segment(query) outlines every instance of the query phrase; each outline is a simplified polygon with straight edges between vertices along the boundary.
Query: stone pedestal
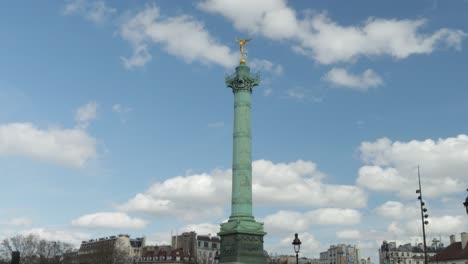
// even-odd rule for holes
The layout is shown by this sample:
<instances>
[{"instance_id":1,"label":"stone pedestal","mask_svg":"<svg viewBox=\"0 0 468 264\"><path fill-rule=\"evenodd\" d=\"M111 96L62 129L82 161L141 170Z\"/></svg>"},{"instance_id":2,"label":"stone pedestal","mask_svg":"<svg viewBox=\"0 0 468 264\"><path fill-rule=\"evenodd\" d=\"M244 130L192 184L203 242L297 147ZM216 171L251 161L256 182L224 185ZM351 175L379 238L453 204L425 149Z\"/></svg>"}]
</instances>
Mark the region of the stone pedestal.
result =
<instances>
[{"instance_id":1,"label":"stone pedestal","mask_svg":"<svg viewBox=\"0 0 468 264\"><path fill-rule=\"evenodd\" d=\"M266 263L266 256L264 255L263 244L263 236L266 234L263 230L263 223L252 221L233 220L221 225L221 230L218 234L221 238L221 263L234 263L238 264L243 263L259 263L263 264Z\"/></svg>"}]
</instances>

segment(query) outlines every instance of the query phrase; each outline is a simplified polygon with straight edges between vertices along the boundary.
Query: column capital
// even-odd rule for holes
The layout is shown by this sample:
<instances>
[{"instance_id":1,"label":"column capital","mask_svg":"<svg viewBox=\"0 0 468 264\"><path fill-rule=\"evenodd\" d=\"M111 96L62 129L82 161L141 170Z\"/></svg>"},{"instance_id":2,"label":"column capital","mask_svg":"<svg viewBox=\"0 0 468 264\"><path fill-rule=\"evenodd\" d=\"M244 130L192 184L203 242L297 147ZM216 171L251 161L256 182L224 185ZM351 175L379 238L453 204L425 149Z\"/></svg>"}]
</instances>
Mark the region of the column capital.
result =
<instances>
[{"instance_id":1,"label":"column capital","mask_svg":"<svg viewBox=\"0 0 468 264\"><path fill-rule=\"evenodd\" d=\"M225 81L227 87L232 88L234 94L239 91L247 91L252 93L253 87L258 86L260 82L260 77L258 73L254 74L250 74L250 69L245 63L241 62L236 68L236 73L226 76Z\"/></svg>"}]
</instances>

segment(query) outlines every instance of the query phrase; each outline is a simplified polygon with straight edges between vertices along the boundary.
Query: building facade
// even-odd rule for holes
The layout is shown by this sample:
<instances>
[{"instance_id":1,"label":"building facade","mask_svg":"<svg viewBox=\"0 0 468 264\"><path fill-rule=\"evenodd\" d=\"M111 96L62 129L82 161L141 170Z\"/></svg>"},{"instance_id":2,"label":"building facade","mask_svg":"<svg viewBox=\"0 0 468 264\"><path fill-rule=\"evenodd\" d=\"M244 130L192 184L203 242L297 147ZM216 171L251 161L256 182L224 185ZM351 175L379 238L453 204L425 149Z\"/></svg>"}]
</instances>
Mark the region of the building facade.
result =
<instances>
[{"instance_id":1,"label":"building facade","mask_svg":"<svg viewBox=\"0 0 468 264\"><path fill-rule=\"evenodd\" d=\"M320 252L320 264L360 264L359 251L357 247L355 246L343 244L339 244L337 245L331 245L329 249L325 252Z\"/></svg>"},{"instance_id":2,"label":"building facade","mask_svg":"<svg viewBox=\"0 0 468 264\"><path fill-rule=\"evenodd\" d=\"M215 237L199 235L198 237L197 235L197 263L202 264L212 264L216 255L220 250L221 241L219 237Z\"/></svg>"},{"instance_id":3,"label":"building facade","mask_svg":"<svg viewBox=\"0 0 468 264\"><path fill-rule=\"evenodd\" d=\"M76 257L79 264L122 264L129 263L135 257L141 256L142 250L145 245L145 237L132 239L127 235L121 234L117 236L104 237L97 239L93 239L86 241L82 241L81 245Z\"/></svg>"},{"instance_id":4,"label":"building facade","mask_svg":"<svg viewBox=\"0 0 468 264\"><path fill-rule=\"evenodd\" d=\"M416 246L414 246L409 243L402 245L397 246L396 242L390 242L384 241L379 251L379 264L424 264L425 259L424 252L424 247L422 243L420 243ZM434 239L432 245L427 247L427 252L428 260L432 257L438 252L442 250L444 246L438 239Z\"/></svg>"},{"instance_id":5,"label":"building facade","mask_svg":"<svg viewBox=\"0 0 468 264\"><path fill-rule=\"evenodd\" d=\"M468 264L468 234L464 232L461 235L461 241L457 243L454 235L450 235L450 245L440 251L432 257L430 258L429 263L432 264Z\"/></svg>"},{"instance_id":6,"label":"building facade","mask_svg":"<svg viewBox=\"0 0 468 264\"><path fill-rule=\"evenodd\" d=\"M191 232L185 232L180 235L172 236L171 242L173 249L181 249L184 254L191 257L195 259L197 263L202 264L212 264L216 255L220 250L221 241L219 237L215 236L205 235L198 235L193 231Z\"/></svg>"}]
</instances>

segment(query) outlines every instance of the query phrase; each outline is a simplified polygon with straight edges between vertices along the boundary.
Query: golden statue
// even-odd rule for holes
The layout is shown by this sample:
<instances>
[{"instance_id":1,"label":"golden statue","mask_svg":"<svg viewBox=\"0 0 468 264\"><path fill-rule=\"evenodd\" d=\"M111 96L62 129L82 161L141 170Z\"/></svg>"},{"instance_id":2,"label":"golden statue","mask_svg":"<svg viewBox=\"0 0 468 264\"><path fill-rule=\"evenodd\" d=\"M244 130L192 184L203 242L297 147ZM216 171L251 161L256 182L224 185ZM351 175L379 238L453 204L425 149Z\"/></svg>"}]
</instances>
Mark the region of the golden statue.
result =
<instances>
[{"instance_id":1,"label":"golden statue","mask_svg":"<svg viewBox=\"0 0 468 264\"><path fill-rule=\"evenodd\" d=\"M244 45L252 39L242 39L238 40L236 36L235 38L235 41L239 44L240 52L242 57L240 61L245 63L246 59L245 61L245 55L247 55L247 52L244 51Z\"/></svg>"}]
</instances>

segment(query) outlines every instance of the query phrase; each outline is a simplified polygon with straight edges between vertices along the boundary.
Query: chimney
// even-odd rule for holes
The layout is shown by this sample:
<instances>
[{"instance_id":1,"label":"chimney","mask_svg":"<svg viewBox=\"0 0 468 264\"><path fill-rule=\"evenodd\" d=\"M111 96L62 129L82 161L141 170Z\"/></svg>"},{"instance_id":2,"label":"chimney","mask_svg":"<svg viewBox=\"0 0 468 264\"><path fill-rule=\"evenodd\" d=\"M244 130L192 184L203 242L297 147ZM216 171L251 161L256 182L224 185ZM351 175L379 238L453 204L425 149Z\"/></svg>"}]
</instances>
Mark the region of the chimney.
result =
<instances>
[{"instance_id":1,"label":"chimney","mask_svg":"<svg viewBox=\"0 0 468 264\"><path fill-rule=\"evenodd\" d=\"M461 243L462 249L465 249L467 245L468 241L468 233L462 232L461 235Z\"/></svg>"},{"instance_id":2,"label":"chimney","mask_svg":"<svg viewBox=\"0 0 468 264\"><path fill-rule=\"evenodd\" d=\"M450 235L450 244L452 244L456 242L455 239L455 235Z\"/></svg>"}]
</instances>

